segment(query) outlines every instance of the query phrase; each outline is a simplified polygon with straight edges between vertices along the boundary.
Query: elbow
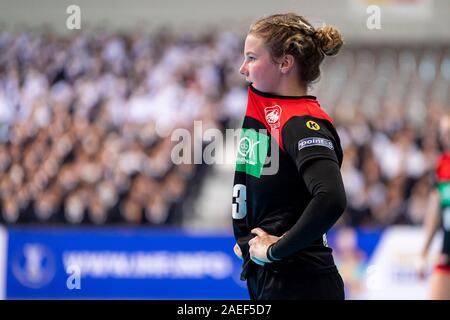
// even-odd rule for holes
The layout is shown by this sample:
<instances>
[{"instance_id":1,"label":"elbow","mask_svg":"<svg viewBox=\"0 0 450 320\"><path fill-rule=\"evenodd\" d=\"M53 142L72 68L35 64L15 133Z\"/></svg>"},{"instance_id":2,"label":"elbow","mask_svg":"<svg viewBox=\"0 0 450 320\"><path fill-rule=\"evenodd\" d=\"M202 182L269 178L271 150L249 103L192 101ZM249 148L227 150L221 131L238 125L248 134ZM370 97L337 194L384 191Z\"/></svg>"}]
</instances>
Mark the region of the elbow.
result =
<instances>
[{"instance_id":1,"label":"elbow","mask_svg":"<svg viewBox=\"0 0 450 320\"><path fill-rule=\"evenodd\" d=\"M333 189L334 189L333 195L334 195L333 199L335 204L335 210L339 217L342 215L346 208L347 204L347 198L344 185L342 180L339 180L337 184L335 185Z\"/></svg>"},{"instance_id":2,"label":"elbow","mask_svg":"<svg viewBox=\"0 0 450 320\"><path fill-rule=\"evenodd\" d=\"M346 195L344 190L343 192L339 192L339 195L337 196L336 205L337 211L339 214L339 216L341 216L345 210L347 205L347 200Z\"/></svg>"},{"instance_id":3,"label":"elbow","mask_svg":"<svg viewBox=\"0 0 450 320\"><path fill-rule=\"evenodd\" d=\"M339 192L337 192L337 205L339 213L340 211L340 215L345 211L347 204L347 199L345 189L343 185L341 186L343 187L339 188Z\"/></svg>"},{"instance_id":4,"label":"elbow","mask_svg":"<svg viewBox=\"0 0 450 320\"><path fill-rule=\"evenodd\" d=\"M342 215L342 214L345 210L347 205L347 200L345 190L341 188L336 189L332 191L331 189L324 191L318 192L319 197L323 204L331 211L335 213L338 217Z\"/></svg>"}]
</instances>

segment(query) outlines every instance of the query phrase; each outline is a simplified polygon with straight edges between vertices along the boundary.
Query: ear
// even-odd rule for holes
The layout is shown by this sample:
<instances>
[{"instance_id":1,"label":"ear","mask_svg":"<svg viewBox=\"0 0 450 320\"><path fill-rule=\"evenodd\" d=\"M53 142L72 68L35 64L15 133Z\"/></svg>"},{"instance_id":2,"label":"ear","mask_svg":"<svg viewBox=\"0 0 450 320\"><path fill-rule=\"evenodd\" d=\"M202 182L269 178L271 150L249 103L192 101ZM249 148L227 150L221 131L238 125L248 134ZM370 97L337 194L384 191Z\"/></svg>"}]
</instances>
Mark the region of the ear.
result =
<instances>
[{"instance_id":1,"label":"ear","mask_svg":"<svg viewBox=\"0 0 450 320\"><path fill-rule=\"evenodd\" d=\"M286 74L290 72L294 67L295 63L295 59L291 54L287 54L283 56L280 63L280 69L281 73Z\"/></svg>"}]
</instances>

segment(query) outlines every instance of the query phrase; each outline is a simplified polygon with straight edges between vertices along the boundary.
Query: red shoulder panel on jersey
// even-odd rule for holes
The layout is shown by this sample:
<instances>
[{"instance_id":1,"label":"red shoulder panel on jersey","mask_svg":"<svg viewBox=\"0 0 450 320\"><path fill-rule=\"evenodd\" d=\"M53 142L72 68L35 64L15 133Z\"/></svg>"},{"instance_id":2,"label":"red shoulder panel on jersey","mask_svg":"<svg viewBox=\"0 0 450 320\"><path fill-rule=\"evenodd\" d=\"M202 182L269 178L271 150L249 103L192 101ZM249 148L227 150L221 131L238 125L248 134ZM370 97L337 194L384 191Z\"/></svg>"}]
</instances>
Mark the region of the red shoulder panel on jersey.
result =
<instances>
[{"instance_id":1,"label":"red shoulder panel on jersey","mask_svg":"<svg viewBox=\"0 0 450 320\"><path fill-rule=\"evenodd\" d=\"M438 181L450 181L450 153L445 153L440 156L437 162L436 173L436 174Z\"/></svg>"},{"instance_id":2,"label":"red shoulder panel on jersey","mask_svg":"<svg viewBox=\"0 0 450 320\"><path fill-rule=\"evenodd\" d=\"M281 132L284 125L294 116L309 116L328 121L333 124L332 120L321 107L318 101L313 96L291 97L278 96L261 92L250 86L248 88L248 101L247 105L246 116L251 117L264 124L268 131L275 139L283 151L284 151Z\"/></svg>"}]
</instances>

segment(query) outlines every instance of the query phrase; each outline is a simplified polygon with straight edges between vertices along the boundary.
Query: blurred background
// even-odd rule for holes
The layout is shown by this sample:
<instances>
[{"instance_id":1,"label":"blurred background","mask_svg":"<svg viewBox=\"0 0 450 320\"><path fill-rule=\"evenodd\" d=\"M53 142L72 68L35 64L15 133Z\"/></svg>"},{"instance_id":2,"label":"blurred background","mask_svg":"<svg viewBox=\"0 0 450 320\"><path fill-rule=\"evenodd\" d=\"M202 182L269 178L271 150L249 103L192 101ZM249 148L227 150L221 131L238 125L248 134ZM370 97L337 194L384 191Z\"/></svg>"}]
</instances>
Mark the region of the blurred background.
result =
<instances>
[{"instance_id":1,"label":"blurred background","mask_svg":"<svg viewBox=\"0 0 450 320\"><path fill-rule=\"evenodd\" d=\"M332 24L342 32L346 43L338 56L324 59L321 79L310 89L335 121L344 151L343 176L348 199L346 212L327 236L346 285L347 299L428 299L428 279L419 279L414 271L423 241L422 225L433 184L433 168L441 150L437 137L437 120L450 109L450 2L445 0L366 0L314 1L295 0L265 1L158 0L102 1L0 0L0 299L26 298L248 299L245 284L239 280L240 262L232 253L231 198L235 151L231 140L223 139L222 161L210 164L203 161L175 164L173 156L175 130L184 129L203 151L212 142L203 131L214 128L225 135L226 129L239 128L245 112L248 89L238 70L243 58L243 43L250 23L267 14L293 11L306 17L313 25ZM436 236L429 262L429 273L440 249L440 235ZM200 121L203 132L195 130L195 122Z\"/></svg>"}]
</instances>

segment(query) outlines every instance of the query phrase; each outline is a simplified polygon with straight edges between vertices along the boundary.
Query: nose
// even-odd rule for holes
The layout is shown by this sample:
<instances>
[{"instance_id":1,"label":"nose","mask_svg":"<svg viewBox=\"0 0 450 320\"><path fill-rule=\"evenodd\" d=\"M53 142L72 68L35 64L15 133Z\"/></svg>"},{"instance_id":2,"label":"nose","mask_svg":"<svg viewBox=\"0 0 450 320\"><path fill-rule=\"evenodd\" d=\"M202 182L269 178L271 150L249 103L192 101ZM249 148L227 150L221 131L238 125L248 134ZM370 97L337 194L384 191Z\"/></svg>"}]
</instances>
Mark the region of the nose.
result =
<instances>
[{"instance_id":1,"label":"nose","mask_svg":"<svg viewBox=\"0 0 450 320\"><path fill-rule=\"evenodd\" d=\"M244 61L240 67L239 70L240 74L245 75L243 76L248 76L248 74L247 65L245 61Z\"/></svg>"}]
</instances>

